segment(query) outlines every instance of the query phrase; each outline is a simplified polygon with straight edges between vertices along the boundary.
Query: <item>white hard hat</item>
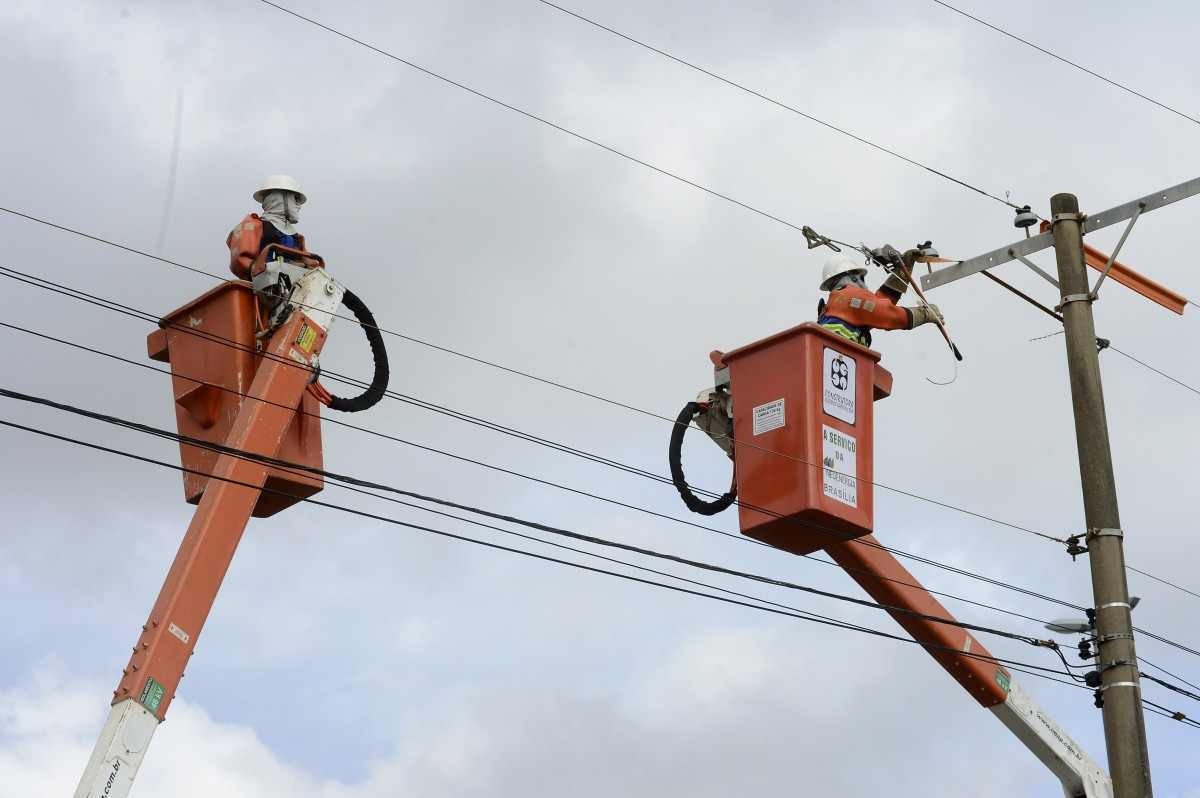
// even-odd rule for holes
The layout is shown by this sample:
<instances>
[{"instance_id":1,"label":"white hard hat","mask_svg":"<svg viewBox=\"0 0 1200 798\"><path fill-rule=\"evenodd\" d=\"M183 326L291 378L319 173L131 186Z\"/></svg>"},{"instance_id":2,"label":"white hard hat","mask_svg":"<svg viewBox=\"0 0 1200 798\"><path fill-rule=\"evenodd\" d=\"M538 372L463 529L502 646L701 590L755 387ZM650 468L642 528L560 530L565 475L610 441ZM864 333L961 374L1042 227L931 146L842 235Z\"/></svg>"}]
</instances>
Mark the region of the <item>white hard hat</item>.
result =
<instances>
[{"instance_id":1,"label":"white hard hat","mask_svg":"<svg viewBox=\"0 0 1200 798\"><path fill-rule=\"evenodd\" d=\"M292 192L297 195L299 204L304 205L308 199L295 179L290 176L281 174L267 176L261 188L254 192L253 199L260 204L266 194L275 190L283 190Z\"/></svg>"},{"instance_id":2,"label":"white hard hat","mask_svg":"<svg viewBox=\"0 0 1200 798\"><path fill-rule=\"evenodd\" d=\"M829 290L837 278L845 274L854 273L864 277L868 271L861 262L845 254L836 254L826 261L822 273L822 281L820 285L820 290Z\"/></svg>"}]
</instances>

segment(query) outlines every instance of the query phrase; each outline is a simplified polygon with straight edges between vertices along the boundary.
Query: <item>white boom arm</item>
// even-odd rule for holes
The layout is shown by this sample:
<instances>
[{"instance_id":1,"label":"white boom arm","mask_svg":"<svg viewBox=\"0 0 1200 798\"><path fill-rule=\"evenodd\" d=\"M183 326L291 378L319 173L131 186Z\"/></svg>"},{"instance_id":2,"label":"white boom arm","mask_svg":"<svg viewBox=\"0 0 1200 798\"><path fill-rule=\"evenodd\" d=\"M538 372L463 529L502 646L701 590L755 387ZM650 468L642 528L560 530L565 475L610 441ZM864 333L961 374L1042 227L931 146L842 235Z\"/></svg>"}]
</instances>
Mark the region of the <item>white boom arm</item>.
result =
<instances>
[{"instance_id":1,"label":"white boom arm","mask_svg":"<svg viewBox=\"0 0 1200 798\"><path fill-rule=\"evenodd\" d=\"M1003 724L1061 781L1066 798L1113 798L1112 782L1106 772L1013 681L1007 700L989 708Z\"/></svg>"}]
</instances>

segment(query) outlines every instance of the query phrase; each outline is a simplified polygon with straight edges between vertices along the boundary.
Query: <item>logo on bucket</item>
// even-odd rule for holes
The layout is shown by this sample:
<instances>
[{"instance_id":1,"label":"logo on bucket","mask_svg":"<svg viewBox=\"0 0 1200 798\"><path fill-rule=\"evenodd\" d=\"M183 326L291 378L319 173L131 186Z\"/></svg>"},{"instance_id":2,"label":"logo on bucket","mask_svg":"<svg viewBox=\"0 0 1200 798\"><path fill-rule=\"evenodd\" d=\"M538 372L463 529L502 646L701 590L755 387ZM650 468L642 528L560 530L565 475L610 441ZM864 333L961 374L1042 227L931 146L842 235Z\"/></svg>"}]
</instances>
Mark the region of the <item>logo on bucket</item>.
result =
<instances>
[{"instance_id":1,"label":"logo on bucket","mask_svg":"<svg viewBox=\"0 0 1200 798\"><path fill-rule=\"evenodd\" d=\"M825 377L822 394L823 410L828 415L853 425L856 421L856 381L855 377L856 365L855 359L827 346L824 350L824 371Z\"/></svg>"}]
</instances>

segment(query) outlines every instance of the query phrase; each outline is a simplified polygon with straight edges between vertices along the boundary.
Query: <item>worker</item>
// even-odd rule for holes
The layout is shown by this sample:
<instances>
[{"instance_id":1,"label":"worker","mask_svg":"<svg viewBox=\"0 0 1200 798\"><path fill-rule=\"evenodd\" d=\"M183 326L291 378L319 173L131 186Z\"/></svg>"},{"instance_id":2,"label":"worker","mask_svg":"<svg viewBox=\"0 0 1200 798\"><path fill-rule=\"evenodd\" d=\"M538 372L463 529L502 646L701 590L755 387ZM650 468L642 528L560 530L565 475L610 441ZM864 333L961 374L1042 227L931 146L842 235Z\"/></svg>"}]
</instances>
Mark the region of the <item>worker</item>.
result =
<instances>
[{"instance_id":1,"label":"worker","mask_svg":"<svg viewBox=\"0 0 1200 798\"><path fill-rule=\"evenodd\" d=\"M233 229L227 238L231 258L230 267L235 276L244 280L251 278L251 266L263 249L272 244L280 245L307 252L304 237L295 230L300 208L308 200L296 180L288 175L270 175L252 196L262 207L262 214L250 213Z\"/></svg>"},{"instance_id":2,"label":"worker","mask_svg":"<svg viewBox=\"0 0 1200 798\"><path fill-rule=\"evenodd\" d=\"M892 272L879 290L873 292L868 289L865 282L866 268L862 263L844 254L833 255L824 265L820 290L829 291L828 300L821 300L818 305L818 324L827 330L864 346L871 346L871 329L890 330L911 329L927 323L944 321L936 305L929 304L915 307L905 307L897 304L910 285L904 274L909 272L918 252L912 249L902 255L892 247L886 247L884 254L900 268Z\"/></svg>"}]
</instances>

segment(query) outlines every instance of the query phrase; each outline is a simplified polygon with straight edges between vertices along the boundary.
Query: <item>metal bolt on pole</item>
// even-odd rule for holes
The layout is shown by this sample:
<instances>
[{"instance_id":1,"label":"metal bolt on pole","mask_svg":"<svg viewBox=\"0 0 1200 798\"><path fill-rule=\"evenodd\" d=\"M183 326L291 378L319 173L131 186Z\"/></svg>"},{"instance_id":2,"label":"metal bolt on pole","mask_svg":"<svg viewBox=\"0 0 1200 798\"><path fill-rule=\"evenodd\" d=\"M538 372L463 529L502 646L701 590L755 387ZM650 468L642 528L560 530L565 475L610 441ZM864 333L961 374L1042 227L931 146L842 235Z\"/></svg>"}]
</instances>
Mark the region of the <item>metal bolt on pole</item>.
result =
<instances>
[{"instance_id":1,"label":"metal bolt on pole","mask_svg":"<svg viewBox=\"0 0 1200 798\"><path fill-rule=\"evenodd\" d=\"M1061 292L1068 365L1073 406L1096 617L1098 647L1097 666L1100 671L1105 739L1115 798L1151 798L1152 787L1123 551L1123 534L1121 530L1101 380L1092 308L1084 260L1082 227L1077 196L1064 193L1051 197L1053 236Z\"/></svg>"}]
</instances>

